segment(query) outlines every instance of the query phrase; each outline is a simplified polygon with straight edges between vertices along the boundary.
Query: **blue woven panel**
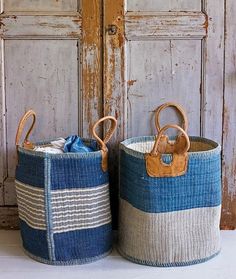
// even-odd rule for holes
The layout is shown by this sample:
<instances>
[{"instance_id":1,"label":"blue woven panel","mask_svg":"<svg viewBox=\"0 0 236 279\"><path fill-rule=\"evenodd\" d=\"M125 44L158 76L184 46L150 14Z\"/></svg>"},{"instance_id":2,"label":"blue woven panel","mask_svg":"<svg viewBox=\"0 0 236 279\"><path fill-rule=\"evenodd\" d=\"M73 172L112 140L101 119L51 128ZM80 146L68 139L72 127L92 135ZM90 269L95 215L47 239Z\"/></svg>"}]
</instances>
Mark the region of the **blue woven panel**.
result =
<instances>
[{"instance_id":1,"label":"blue woven panel","mask_svg":"<svg viewBox=\"0 0 236 279\"><path fill-rule=\"evenodd\" d=\"M42 157L36 156L34 156L21 152L19 152L19 162L16 168L16 179L26 184L41 188L44 188L44 160L46 160Z\"/></svg>"},{"instance_id":2,"label":"blue woven panel","mask_svg":"<svg viewBox=\"0 0 236 279\"><path fill-rule=\"evenodd\" d=\"M57 159L53 158L51 160L51 189L54 190L62 189L79 188L83 188L96 186L108 183L108 172L103 172L101 168L101 157L93 158L61 158Z\"/></svg>"},{"instance_id":3,"label":"blue woven panel","mask_svg":"<svg viewBox=\"0 0 236 279\"><path fill-rule=\"evenodd\" d=\"M27 251L36 256L44 259L49 260L48 247L46 231L33 229L27 225L24 221L20 220L20 225L22 240L23 242L23 246Z\"/></svg>"},{"instance_id":4,"label":"blue woven panel","mask_svg":"<svg viewBox=\"0 0 236 279\"><path fill-rule=\"evenodd\" d=\"M219 205L221 202L221 169L220 154L211 154L211 155L198 158L198 156L190 157L187 173L183 176L166 178L153 178L148 176L146 172L145 160L134 157L121 150L120 163L120 196L137 208L143 211L153 213L157 213L188 209L202 207L210 207Z\"/></svg>"},{"instance_id":5,"label":"blue woven panel","mask_svg":"<svg viewBox=\"0 0 236 279\"><path fill-rule=\"evenodd\" d=\"M54 241L56 261L67 261L79 259L87 259L101 255L107 252L111 249L112 245L112 231L111 224L107 224L96 228L87 229L61 233L54 234Z\"/></svg>"}]
</instances>

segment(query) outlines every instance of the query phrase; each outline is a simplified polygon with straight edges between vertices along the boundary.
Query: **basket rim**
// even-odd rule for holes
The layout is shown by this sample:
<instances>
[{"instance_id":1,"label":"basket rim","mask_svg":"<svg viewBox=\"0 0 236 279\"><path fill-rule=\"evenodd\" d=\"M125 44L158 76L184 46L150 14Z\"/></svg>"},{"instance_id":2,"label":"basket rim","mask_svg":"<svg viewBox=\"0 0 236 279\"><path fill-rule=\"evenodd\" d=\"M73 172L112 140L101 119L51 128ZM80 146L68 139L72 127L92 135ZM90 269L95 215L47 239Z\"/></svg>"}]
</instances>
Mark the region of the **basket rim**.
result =
<instances>
[{"instance_id":1,"label":"basket rim","mask_svg":"<svg viewBox=\"0 0 236 279\"><path fill-rule=\"evenodd\" d=\"M76 158L82 158L84 159L89 158L87 159L96 158L100 158L102 155L101 149L93 152L87 152L79 153L71 152L61 153L57 154L39 151L35 151L30 149L27 149L19 145L18 150L21 154L22 153L38 157L47 158L57 159ZM57 139L53 139L51 140L36 142L35 145L40 146L44 145L52 143L50 142ZM89 138L80 138L84 141L91 142L96 142L96 140Z\"/></svg>"},{"instance_id":2,"label":"basket rim","mask_svg":"<svg viewBox=\"0 0 236 279\"><path fill-rule=\"evenodd\" d=\"M129 147L130 144L153 141L155 140L155 136L138 136L140 137L135 137L129 138L121 142L119 146L119 149L124 151L133 156L140 158L144 158L144 157L146 153L139 151L137 151ZM204 151L188 152L189 156L192 157L202 157L211 156L215 154L220 154L221 150L221 145L213 140L202 137L194 136L190 136L189 138L191 143L191 141L210 144L213 148L209 150ZM170 137L170 139L174 139L176 137ZM163 155L167 155L168 157L168 154Z\"/></svg>"}]
</instances>

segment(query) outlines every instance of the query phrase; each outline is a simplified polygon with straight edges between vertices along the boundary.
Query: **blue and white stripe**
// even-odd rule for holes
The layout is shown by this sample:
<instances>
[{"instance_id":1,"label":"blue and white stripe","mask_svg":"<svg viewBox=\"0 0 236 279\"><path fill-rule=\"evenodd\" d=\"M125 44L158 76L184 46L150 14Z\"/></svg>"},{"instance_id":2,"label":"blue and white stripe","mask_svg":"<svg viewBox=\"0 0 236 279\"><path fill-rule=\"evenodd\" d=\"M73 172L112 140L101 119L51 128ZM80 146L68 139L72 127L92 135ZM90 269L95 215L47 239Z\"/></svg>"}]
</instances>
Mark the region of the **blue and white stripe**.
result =
<instances>
[{"instance_id":1,"label":"blue and white stripe","mask_svg":"<svg viewBox=\"0 0 236 279\"><path fill-rule=\"evenodd\" d=\"M77 189L73 189L55 190L51 191L51 206L52 214L51 218L52 230L53 233L59 233L77 230L95 228L107 224L111 222L111 217L109 197L109 184L105 184L96 187ZM31 227L35 229L46 230L45 205L45 198L44 189L31 186L18 181L16 181L17 199L18 199L19 213L20 218L24 221Z\"/></svg>"}]
</instances>

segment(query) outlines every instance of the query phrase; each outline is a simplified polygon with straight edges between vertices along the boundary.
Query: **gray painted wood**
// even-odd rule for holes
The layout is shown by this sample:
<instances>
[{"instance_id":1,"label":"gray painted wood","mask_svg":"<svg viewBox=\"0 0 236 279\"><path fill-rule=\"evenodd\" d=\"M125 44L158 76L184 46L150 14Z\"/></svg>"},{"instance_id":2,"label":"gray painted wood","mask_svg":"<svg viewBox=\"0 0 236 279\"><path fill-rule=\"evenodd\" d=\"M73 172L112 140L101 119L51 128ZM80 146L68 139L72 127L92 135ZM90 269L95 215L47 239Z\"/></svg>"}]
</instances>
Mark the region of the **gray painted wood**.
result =
<instances>
[{"instance_id":1,"label":"gray painted wood","mask_svg":"<svg viewBox=\"0 0 236 279\"><path fill-rule=\"evenodd\" d=\"M4 57L4 42L1 38L0 43L0 96L1 94L0 103L0 206L4 204L4 198L3 200L4 194L4 188L3 186L4 180L6 176L6 169L4 168L4 164L6 160L5 143L5 137L4 133L5 129L5 114L5 88L4 69L4 65L3 61Z\"/></svg>"},{"instance_id":2,"label":"gray painted wood","mask_svg":"<svg viewBox=\"0 0 236 279\"><path fill-rule=\"evenodd\" d=\"M16 39L17 37L21 38L23 37L27 38L34 37L41 37L45 38L47 36L51 38L55 37L56 38L60 37L61 39L66 38L78 38L81 34L81 24L82 20L79 14L71 17L67 16L44 16L29 16L13 15L5 17L0 18L1 22L0 37L9 39L12 38Z\"/></svg>"},{"instance_id":3,"label":"gray painted wood","mask_svg":"<svg viewBox=\"0 0 236 279\"><path fill-rule=\"evenodd\" d=\"M201 9L201 1L197 0L148 0L144 1L136 0L126 0L126 6L128 11L200 11Z\"/></svg>"},{"instance_id":4,"label":"gray painted wood","mask_svg":"<svg viewBox=\"0 0 236 279\"><path fill-rule=\"evenodd\" d=\"M36 11L34 12L44 11L48 12L49 11L59 11L64 12L73 11L77 11L77 0L45 0L36 0L38 1L32 0L2 0L4 6L4 10L7 11L11 11L16 12L21 11L19 12L25 11L30 11L28 12Z\"/></svg>"},{"instance_id":5,"label":"gray painted wood","mask_svg":"<svg viewBox=\"0 0 236 279\"><path fill-rule=\"evenodd\" d=\"M0 205L16 205L14 182L16 155L14 141L18 121L25 111L31 108L37 112L37 121L36 128L32 135L32 141L46 140L78 133L81 122L79 118L81 104L80 99L79 62L81 31L81 17L77 12L77 1L60 1L55 5L50 5L50 1L38 1L33 11L46 11L46 15L36 15L32 10L34 1L9 1L6 5L6 0L2 6L4 12L0 18L1 26L0 35L2 40L1 51L2 62L1 67L1 88L2 96L0 105L1 115L1 137L0 146L2 155L0 164L1 184ZM64 15L50 15L50 12L58 12L63 8ZM11 11L11 15L6 14L6 10ZM74 13L65 14L69 10Z\"/></svg>"},{"instance_id":6,"label":"gray painted wood","mask_svg":"<svg viewBox=\"0 0 236 279\"><path fill-rule=\"evenodd\" d=\"M235 16L236 12L236 3L234 0L230 0L226 2L226 20L225 55L225 83L224 106L224 116L223 139L223 168L224 190L224 205L222 213L224 219L223 225L227 228L232 228L236 229L236 62L235 58L236 34Z\"/></svg>"},{"instance_id":7,"label":"gray painted wood","mask_svg":"<svg viewBox=\"0 0 236 279\"><path fill-rule=\"evenodd\" d=\"M125 27L126 33L126 38L129 40L156 40L172 38L190 38L201 39L206 36L206 32L205 23L207 19L205 14L201 12L139 12L128 12L126 15Z\"/></svg>"},{"instance_id":8,"label":"gray painted wood","mask_svg":"<svg viewBox=\"0 0 236 279\"><path fill-rule=\"evenodd\" d=\"M201 80L201 41L189 40L157 40L155 41L143 41L137 42L135 41L129 42L127 50L127 86L128 102L127 106L128 110L127 117L127 137L156 134L156 130L154 126L154 110L161 104L170 101L174 101L182 105L186 110L190 122L189 133L193 135L200 135L200 96L199 87ZM163 124L172 121L176 121L173 114L170 119L171 111L163 112L162 119Z\"/></svg>"},{"instance_id":9,"label":"gray painted wood","mask_svg":"<svg viewBox=\"0 0 236 279\"><path fill-rule=\"evenodd\" d=\"M6 83L7 129L7 143L8 157L7 159L8 173L9 178L14 177L16 157L14 142L14 137L19 119L29 108L35 109L37 116L37 121L34 133L32 135L32 140L35 141L51 139L61 136L65 136L78 133L78 74L77 57L78 53L76 40L7 40L5 43L5 69ZM8 192L8 197L12 196Z\"/></svg>"},{"instance_id":10,"label":"gray painted wood","mask_svg":"<svg viewBox=\"0 0 236 279\"><path fill-rule=\"evenodd\" d=\"M201 106L201 125L202 135L222 143L222 126L223 104L223 96L224 88L223 90L224 76L224 0L208 0L203 2L203 11L208 15L208 21L207 36L202 43L202 71L201 94L202 103Z\"/></svg>"}]
</instances>

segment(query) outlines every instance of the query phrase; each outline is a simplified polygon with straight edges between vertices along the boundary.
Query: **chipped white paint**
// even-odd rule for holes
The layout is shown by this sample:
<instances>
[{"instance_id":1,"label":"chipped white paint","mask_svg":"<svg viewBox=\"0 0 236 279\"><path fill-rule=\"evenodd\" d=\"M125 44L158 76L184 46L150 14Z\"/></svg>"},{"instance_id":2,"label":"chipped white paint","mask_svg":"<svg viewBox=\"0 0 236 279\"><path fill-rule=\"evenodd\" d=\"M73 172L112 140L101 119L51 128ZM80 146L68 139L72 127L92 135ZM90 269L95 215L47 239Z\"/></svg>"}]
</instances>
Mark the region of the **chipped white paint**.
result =
<instances>
[{"instance_id":1,"label":"chipped white paint","mask_svg":"<svg viewBox=\"0 0 236 279\"><path fill-rule=\"evenodd\" d=\"M205 14L201 12L128 12L125 17L125 22L126 38L129 40L138 40L142 41L149 40L159 40L165 38L167 39L172 38L180 38L201 39L206 36L207 32L206 27L206 23L207 19Z\"/></svg>"},{"instance_id":2,"label":"chipped white paint","mask_svg":"<svg viewBox=\"0 0 236 279\"><path fill-rule=\"evenodd\" d=\"M14 15L4 16L0 17L1 23L0 36L4 38L31 37L51 37L69 38L75 38L81 36L81 17L78 13L78 16L68 17L70 16L26 16Z\"/></svg>"}]
</instances>

